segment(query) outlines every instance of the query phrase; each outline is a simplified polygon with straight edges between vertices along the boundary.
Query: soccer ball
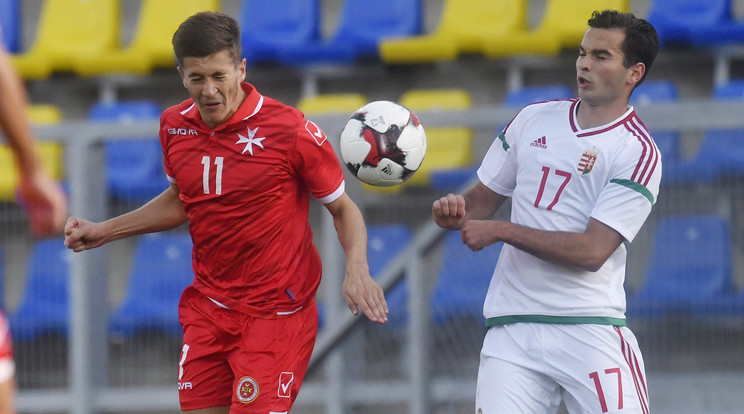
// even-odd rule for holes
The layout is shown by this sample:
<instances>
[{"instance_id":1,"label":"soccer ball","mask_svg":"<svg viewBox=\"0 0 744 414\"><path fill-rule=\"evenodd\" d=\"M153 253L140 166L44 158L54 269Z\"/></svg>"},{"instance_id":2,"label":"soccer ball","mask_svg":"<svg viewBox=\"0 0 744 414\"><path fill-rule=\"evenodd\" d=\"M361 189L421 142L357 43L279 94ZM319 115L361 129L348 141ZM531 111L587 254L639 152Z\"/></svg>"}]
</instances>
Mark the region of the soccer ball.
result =
<instances>
[{"instance_id":1,"label":"soccer ball","mask_svg":"<svg viewBox=\"0 0 744 414\"><path fill-rule=\"evenodd\" d=\"M341 157L353 175L365 183L377 186L391 186L399 184L411 177L418 169L422 163L426 152L426 138L424 129L414 114L406 108L394 102L388 101L374 101L363 106L352 114L341 133L340 140Z\"/></svg>"}]
</instances>

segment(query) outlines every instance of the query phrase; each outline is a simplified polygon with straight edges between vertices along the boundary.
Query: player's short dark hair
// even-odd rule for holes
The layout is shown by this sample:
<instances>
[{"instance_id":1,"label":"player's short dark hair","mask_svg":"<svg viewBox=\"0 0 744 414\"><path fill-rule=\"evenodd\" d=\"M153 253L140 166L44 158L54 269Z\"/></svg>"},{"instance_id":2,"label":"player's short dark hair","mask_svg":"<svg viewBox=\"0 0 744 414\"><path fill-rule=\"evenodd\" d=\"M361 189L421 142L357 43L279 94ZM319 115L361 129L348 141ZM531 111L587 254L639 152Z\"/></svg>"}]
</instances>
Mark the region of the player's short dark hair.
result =
<instances>
[{"instance_id":1,"label":"player's short dark hair","mask_svg":"<svg viewBox=\"0 0 744 414\"><path fill-rule=\"evenodd\" d=\"M239 63L242 56L239 24L235 19L228 15L216 12L207 11L195 14L185 20L178 28L173 35L172 42L177 64L181 66L185 57L204 57L224 50L228 50L235 63Z\"/></svg>"},{"instance_id":2,"label":"player's short dark hair","mask_svg":"<svg viewBox=\"0 0 744 414\"><path fill-rule=\"evenodd\" d=\"M616 10L605 10L603 11L594 11L588 23L591 28L606 29L623 29L626 35L621 48L624 55L624 66L627 68L639 62L644 63L646 70L643 76L636 85L640 85L643 81L648 73L655 59L659 49L659 42L657 32L649 22L630 13L623 13Z\"/></svg>"}]
</instances>

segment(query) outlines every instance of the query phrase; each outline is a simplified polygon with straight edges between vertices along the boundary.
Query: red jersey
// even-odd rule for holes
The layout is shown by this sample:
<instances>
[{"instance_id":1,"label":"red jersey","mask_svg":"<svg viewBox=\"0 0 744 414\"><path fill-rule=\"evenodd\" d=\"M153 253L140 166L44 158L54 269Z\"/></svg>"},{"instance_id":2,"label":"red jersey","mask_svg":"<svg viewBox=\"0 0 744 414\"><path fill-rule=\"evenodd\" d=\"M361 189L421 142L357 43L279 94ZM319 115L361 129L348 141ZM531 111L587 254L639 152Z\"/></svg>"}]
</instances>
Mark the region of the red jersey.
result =
<instances>
[{"instance_id":1,"label":"red jersey","mask_svg":"<svg viewBox=\"0 0 744 414\"><path fill-rule=\"evenodd\" d=\"M15 366L13 356L12 340L11 337L8 323L4 314L0 311L0 382L3 382L13 378L15 371Z\"/></svg>"},{"instance_id":2,"label":"red jersey","mask_svg":"<svg viewBox=\"0 0 744 414\"><path fill-rule=\"evenodd\" d=\"M225 123L212 130L205 125L193 100L189 99L163 112L159 134L164 153L165 169L169 179L177 184L189 219L189 228L194 245L192 259L195 276L193 286L207 296L233 309L250 314L268 316L294 311L314 298L321 276L320 257L312 241L312 233L308 219L310 194L324 203L332 202L344 192L344 175L333 148L317 125L305 119L301 112L276 100L263 96L250 84L244 82L241 87L248 95L236 113Z\"/></svg>"}]
</instances>

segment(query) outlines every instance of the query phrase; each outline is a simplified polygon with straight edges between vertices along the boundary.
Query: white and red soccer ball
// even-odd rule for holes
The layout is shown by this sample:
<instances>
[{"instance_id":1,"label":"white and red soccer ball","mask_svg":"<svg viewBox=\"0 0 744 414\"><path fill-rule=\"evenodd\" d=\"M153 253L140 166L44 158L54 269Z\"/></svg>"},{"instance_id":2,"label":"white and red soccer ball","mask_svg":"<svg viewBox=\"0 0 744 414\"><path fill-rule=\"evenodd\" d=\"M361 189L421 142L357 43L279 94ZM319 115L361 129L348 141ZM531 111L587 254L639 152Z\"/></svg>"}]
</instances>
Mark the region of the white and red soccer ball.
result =
<instances>
[{"instance_id":1,"label":"white and red soccer ball","mask_svg":"<svg viewBox=\"0 0 744 414\"><path fill-rule=\"evenodd\" d=\"M361 181L374 186L392 186L402 183L413 175L422 164L426 151L426 138L424 129L415 115L405 107L390 101L375 101L365 105L353 113L347 122L340 136L341 157L348 168Z\"/></svg>"}]
</instances>

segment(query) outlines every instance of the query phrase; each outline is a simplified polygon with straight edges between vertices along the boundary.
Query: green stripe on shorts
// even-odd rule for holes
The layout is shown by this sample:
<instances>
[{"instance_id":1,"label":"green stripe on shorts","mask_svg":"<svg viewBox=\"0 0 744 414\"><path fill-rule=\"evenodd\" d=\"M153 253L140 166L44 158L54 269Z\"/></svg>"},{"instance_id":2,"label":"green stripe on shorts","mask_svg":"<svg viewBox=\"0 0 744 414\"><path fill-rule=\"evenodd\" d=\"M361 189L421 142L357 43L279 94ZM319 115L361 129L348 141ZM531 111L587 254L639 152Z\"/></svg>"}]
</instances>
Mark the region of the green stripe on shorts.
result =
<instances>
[{"instance_id":1,"label":"green stripe on shorts","mask_svg":"<svg viewBox=\"0 0 744 414\"><path fill-rule=\"evenodd\" d=\"M486 321L486 326L490 327L516 323L525 322L552 324L593 324L600 325L627 326L626 319L609 317L571 316L528 315L509 315L489 318Z\"/></svg>"}]
</instances>

